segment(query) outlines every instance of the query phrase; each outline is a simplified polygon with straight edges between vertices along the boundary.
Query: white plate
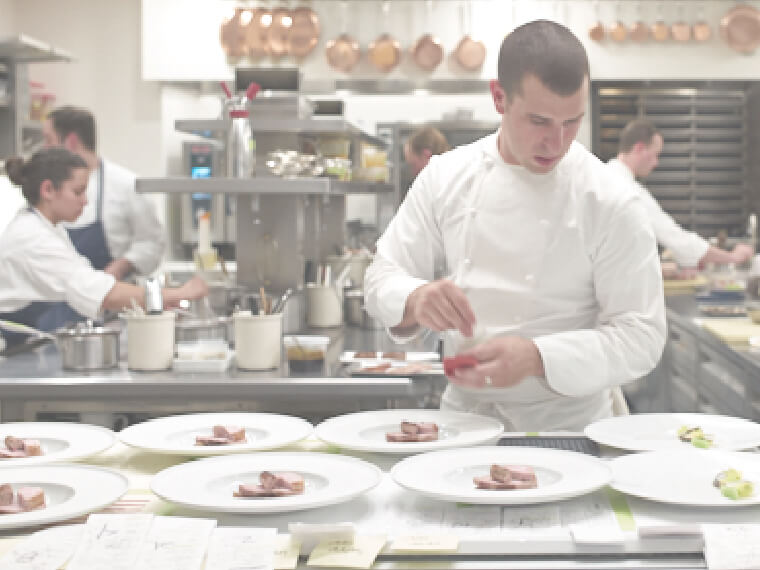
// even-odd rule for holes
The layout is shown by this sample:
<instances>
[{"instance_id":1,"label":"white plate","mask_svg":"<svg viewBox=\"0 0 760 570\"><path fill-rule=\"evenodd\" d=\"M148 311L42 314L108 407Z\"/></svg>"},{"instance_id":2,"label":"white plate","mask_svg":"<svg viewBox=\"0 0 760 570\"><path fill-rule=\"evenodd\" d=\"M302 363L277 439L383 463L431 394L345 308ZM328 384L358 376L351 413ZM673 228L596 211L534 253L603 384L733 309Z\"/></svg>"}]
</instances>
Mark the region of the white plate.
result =
<instances>
[{"instance_id":1,"label":"white plate","mask_svg":"<svg viewBox=\"0 0 760 570\"><path fill-rule=\"evenodd\" d=\"M0 446L5 447L4 440L9 435L25 439L39 439L44 455L21 458L8 458L0 459L0 469L7 466L36 465L55 462L76 460L86 458L108 449L115 442L115 436L113 432L105 427L76 423L52 422L19 422L15 423L0 423Z\"/></svg>"},{"instance_id":2,"label":"white plate","mask_svg":"<svg viewBox=\"0 0 760 570\"><path fill-rule=\"evenodd\" d=\"M218 455L273 449L294 443L308 437L312 432L313 426L303 419L285 415L262 413L244 413L206 413L169 416L151 420L130 426L118 433L119 439L127 445L149 451L169 454L201 456ZM213 425L236 425L245 429L247 442L218 446L203 446L195 445L195 437L203 435L211 436Z\"/></svg>"},{"instance_id":3,"label":"white plate","mask_svg":"<svg viewBox=\"0 0 760 570\"><path fill-rule=\"evenodd\" d=\"M309 509L347 501L371 489L379 483L382 473L376 466L355 458L331 454L303 452L271 452L201 459L168 468L158 473L151 482L152 491L164 499L187 507L214 512L253 513L274 513ZM289 471L301 474L305 480L305 491L301 494L282 497L243 498L233 496L240 483L258 484L260 472L265 471Z\"/></svg>"},{"instance_id":4,"label":"white plate","mask_svg":"<svg viewBox=\"0 0 760 570\"><path fill-rule=\"evenodd\" d=\"M407 454L451 448L495 443L503 432L503 425L494 418L473 414L429 409L385 410L369 411L347 414L328 419L317 426L315 433L322 440L346 449L369 452ZM388 442L385 438L386 432L399 432L401 420L420 422L435 422L439 428L439 439L431 442Z\"/></svg>"},{"instance_id":5,"label":"white plate","mask_svg":"<svg viewBox=\"0 0 760 570\"><path fill-rule=\"evenodd\" d=\"M624 493L656 501L681 505L735 507L760 504L760 455L755 453L692 449L687 448L680 450L667 450L633 454L619 457L609 462L613 472L612 487ZM724 497L719 490L713 486L713 480L718 473L730 468L738 469L742 474L743 479L753 482L755 486L755 494L744 499L734 500Z\"/></svg>"},{"instance_id":6,"label":"white plate","mask_svg":"<svg viewBox=\"0 0 760 570\"><path fill-rule=\"evenodd\" d=\"M401 486L429 497L446 501L480 504L525 504L549 502L577 496L592 492L609 483L611 479L611 470L603 461L583 453L543 448L500 446L490 446L436 451L414 456L402 460L393 467L391 473L395 481ZM517 464L532 466L537 475L538 487L534 489L502 490L477 489L473 481L474 476L488 476L491 464Z\"/></svg>"},{"instance_id":7,"label":"white plate","mask_svg":"<svg viewBox=\"0 0 760 570\"><path fill-rule=\"evenodd\" d=\"M385 353L400 352L402 351L344 351L340 357L340 362L345 363L361 362L362 363L378 363L391 360L398 362L431 362L440 361L440 355L436 352L405 352L405 358L400 360L381 356ZM360 352L374 352L377 356L370 358L357 358L355 355Z\"/></svg>"},{"instance_id":8,"label":"white plate","mask_svg":"<svg viewBox=\"0 0 760 570\"><path fill-rule=\"evenodd\" d=\"M107 506L119 499L128 490L128 481L123 475L104 468L74 464L54 464L23 467L12 467L0 470L0 482L11 484L15 493L20 486L38 486L44 490L47 506L36 510L14 514L0 514L0 530L45 524L65 520L98 510Z\"/></svg>"},{"instance_id":9,"label":"white plate","mask_svg":"<svg viewBox=\"0 0 760 570\"><path fill-rule=\"evenodd\" d=\"M713 437L715 449L730 450L749 449L760 445L760 424L743 419L726 416L694 413L654 413L612 417L592 423L584 429L586 436L601 444L633 451L675 450L695 447L690 443L679 441L677 433L679 428L683 426L701 427L705 434Z\"/></svg>"}]
</instances>

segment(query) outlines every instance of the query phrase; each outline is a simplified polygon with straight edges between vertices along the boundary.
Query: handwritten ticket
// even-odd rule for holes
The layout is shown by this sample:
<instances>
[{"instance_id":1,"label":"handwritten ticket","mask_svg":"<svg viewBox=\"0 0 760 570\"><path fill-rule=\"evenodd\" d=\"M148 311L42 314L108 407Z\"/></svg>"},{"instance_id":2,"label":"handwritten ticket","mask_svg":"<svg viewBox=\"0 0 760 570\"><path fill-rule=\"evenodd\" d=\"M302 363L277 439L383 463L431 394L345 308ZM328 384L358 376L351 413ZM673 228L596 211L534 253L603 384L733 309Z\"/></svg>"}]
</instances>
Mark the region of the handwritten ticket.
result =
<instances>
[{"instance_id":1,"label":"handwritten ticket","mask_svg":"<svg viewBox=\"0 0 760 570\"><path fill-rule=\"evenodd\" d=\"M219 527L215 529L210 538L205 570L240 570L244 569L273 570L273 555L276 544L276 528Z\"/></svg>"},{"instance_id":2,"label":"handwritten ticket","mask_svg":"<svg viewBox=\"0 0 760 570\"><path fill-rule=\"evenodd\" d=\"M85 526L84 533L72 560L67 566L67 570L131 570L134 566L139 555L141 546L150 529L154 516L150 514L91 514Z\"/></svg>"},{"instance_id":3,"label":"handwritten ticket","mask_svg":"<svg viewBox=\"0 0 760 570\"><path fill-rule=\"evenodd\" d=\"M296 568L302 543L290 536L286 535L278 535L275 541L274 560L273 565L275 570L292 570Z\"/></svg>"},{"instance_id":4,"label":"handwritten ticket","mask_svg":"<svg viewBox=\"0 0 760 570\"><path fill-rule=\"evenodd\" d=\"M209 536L216 526L216 520L179 517L170 517L156 516L150 529L142 545L134 570L199 570L205 557Z\"/></svg>"},{"instance_id":5,"label":"handwritten ticket","mask_svg":"<svg viewBox=\"0 0 760 570\"><path fill-rule=\"evenodd\" d=\"M426 553L455 553L458 549L459 540L457 536L452 534L415 534L397 537L392 543L391 548L394 552Z\"/></svg>"},{"instance_id":6,"label":"handwritten ticket","mask_svg":"<svg viewBox=\"0 0 760 570\"><path fill-rule=\"evenodd\" d=\"M83 533L84 525L69 525L71 526L56 527L37 532L17 544L0 559L0 570L56 570L64 565L72 556Z\"/></svg>"},{"instance_id":7,"label":"handwritten ticket","mask_svg":"<svg viewBox=\"0 0 760 570\"><path fill-rule=\"evenodd\" d=\"M351 540L327 540L318 544L311 554L307 562L307 566L358 568L367 570L373 563L378 554L385 544L387 538L383 535L372 535L370 536L356 536Z\"/></svg>"}]
</instances>

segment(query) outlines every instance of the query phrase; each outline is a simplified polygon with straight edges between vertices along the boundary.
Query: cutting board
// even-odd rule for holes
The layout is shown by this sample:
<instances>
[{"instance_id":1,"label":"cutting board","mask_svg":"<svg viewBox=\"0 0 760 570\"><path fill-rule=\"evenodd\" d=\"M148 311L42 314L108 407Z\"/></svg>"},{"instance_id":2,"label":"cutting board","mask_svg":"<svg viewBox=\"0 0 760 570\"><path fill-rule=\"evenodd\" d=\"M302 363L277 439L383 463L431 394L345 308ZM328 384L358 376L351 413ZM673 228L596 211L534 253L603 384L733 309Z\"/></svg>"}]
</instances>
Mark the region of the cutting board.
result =
<instances>
[{"instance_id":1,"label":"cutting board","mask_svg":"<svg viewBox=\"0 0 760 570\"><path fill-rule=\"evenodd\" d=\"M760 337L760 324L755 324L748 318L731 318L727 319L703 319L702 326L728 344L748 344L750 337Z\"/></svg>"}]
</instances>

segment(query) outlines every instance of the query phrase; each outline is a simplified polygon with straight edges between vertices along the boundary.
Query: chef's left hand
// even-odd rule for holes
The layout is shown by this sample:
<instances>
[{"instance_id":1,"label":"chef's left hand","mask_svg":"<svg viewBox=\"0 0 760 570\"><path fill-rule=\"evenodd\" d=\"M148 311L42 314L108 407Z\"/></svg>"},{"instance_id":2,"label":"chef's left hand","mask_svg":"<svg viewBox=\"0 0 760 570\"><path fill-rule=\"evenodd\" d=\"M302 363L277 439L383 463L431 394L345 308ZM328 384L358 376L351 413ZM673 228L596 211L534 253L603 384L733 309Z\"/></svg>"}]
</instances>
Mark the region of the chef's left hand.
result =
<instances>
[{"instance_id":1,"label":"chef's left hand","mask_svg":"<svg viewBox=\"0 0 760 570\"><path fill-rule=\"evenodd\" d=\"M114 260L105 267L103 271L112 275L119 281L123 280L134 268L130 261L125 258L121 258Z\"/></svg>"},{"instance_id":2,"label":"chef's left hand","mask_svg":"<svg viewBox=\"0 0 760 570\"><path fill-rule=\"evenodd\" d=\"M545 373L542 359L537 347L533 341L515 336L493 338L458 354L474 356L479 362L477 366L466 368L457 368L453 376L449 377L450 381L461 386L472 388L495 387L509 387L517 384L528 376L544 377ZM490 377L490 385L485 379Z\"/></svg>"}]
</instances>

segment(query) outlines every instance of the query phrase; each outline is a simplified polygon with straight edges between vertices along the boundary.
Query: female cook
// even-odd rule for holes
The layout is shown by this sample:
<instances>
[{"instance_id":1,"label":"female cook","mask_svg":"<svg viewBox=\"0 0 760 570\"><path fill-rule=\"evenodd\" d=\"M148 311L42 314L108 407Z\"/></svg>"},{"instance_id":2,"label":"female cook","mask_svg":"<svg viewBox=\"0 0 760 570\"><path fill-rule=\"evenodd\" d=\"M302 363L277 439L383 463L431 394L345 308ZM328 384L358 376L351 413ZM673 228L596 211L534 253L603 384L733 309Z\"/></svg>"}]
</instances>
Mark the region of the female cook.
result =
<instances>
[{"instance_id":1,"label":"female cook","mask_svg":"<svg viewBox=\"0 0 760 570\"><path fill-rule=\"evenodd\" d=\"M39 151L26 161L20 158L7 159L5 167L10 180L20 188L29 206L20 210L0 237L0 318L51 332L69 321L84 317L95 318L103 309L120 310L134 302L144 305L144 290L138 286L116 281L112 275L93 269L88 260L76 251L60 222L72 222L78 218L87 202L88 169L83 159L63 148L48 148ZM163 290L165 307L176 305L180 299L195 299L207 295L208 287L202 279L195 277L178 288L168 288ZM3 333L10 345L21 341L24 337Z\"/></svg>"}]
</instances>

